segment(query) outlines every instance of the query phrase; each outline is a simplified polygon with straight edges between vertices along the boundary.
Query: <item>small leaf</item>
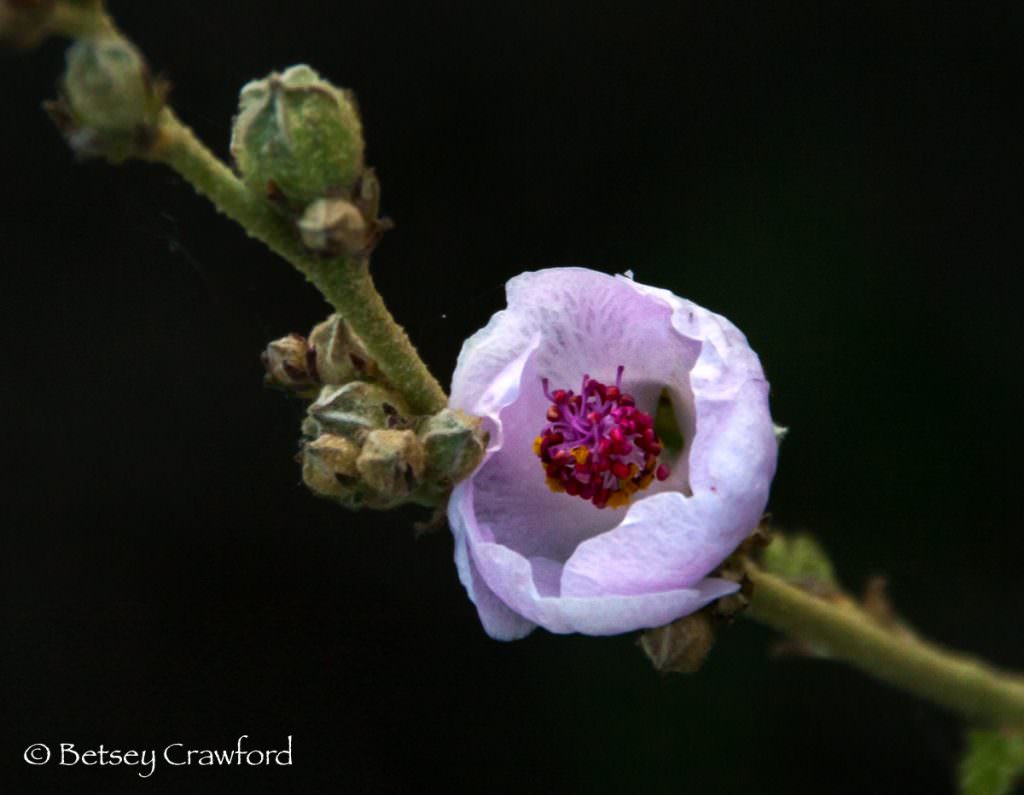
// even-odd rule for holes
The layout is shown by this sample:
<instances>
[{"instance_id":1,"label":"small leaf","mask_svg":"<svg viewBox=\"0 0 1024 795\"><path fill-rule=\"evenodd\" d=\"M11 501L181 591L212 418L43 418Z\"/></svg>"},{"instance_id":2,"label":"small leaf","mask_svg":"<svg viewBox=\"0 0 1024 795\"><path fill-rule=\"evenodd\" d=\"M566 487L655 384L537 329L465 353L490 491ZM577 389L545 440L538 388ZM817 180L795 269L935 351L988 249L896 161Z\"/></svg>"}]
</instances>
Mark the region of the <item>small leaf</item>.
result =
<instances>
[{"instance_id":1,"label":"small leaf","mask_svg":"<svg viewBox=\"0 0 1024 795\"><path fill-rule=\"evenodd\" d=\"M1006 731L972 730L967 735L967 749L961 763L961 795L1009 795L1013 790L1014 783L1024 775L1024 734Z\"/></svg>"},{"instance_id":2,"label":"small leaf","mask_svg":"<svg viewBox=\"0 0 1024 795\"><path fill-rule=\"evenodd\" d=\"M837 582L832 564L821 545L811 536L806 534L784 535L774 535L771 542L763 551L762 564L765 571L791 581L802 582L810 581L818 584L837 587Z\"/></svg>"}]
</instances>

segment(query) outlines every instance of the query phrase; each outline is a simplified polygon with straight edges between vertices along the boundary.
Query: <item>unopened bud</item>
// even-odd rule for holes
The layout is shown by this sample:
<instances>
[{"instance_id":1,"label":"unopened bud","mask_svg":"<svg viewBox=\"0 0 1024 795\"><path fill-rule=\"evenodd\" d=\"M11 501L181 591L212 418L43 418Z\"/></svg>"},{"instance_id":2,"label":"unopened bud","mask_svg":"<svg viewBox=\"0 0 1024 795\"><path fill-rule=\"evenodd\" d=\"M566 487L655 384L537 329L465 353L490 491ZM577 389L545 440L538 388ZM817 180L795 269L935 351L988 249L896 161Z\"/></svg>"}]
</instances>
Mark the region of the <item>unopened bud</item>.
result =
<instances>
[{"instance_id":1,"label":"unopened bud","mask_svg":"<svg viewBox=\"0 0 1024 795\"><path fill-rule=\"evenodd\" d=\"M714 630L711 617L706 611L700 611L679 619L666 626L648 630L642 634L639 644L658 672L693 673L700 669L714 643Z\"/></svg>"},{"instance_id":2,"label":"unopened bud","mask_svg":"<svg viewBox=\"0 0 1024 795\"><path fill-rule=\"evenodd\" d=\"M380 376L376 364L370 357L360 339L352 330L348 323L339 315L335 314L316 326L310 334L309 345L315 357L315 377L322 384L341 385L357 379L374 378Z\"/></svg>"},{"instance_id":3,"label":"unopened bud","mask_svg":"<svg viewBox=\"0 0 1024 795\"><path fill-rule=\"evenodd\" d=\"M312 360L313 354L305 338L297 334L290 334L270 343L260 357L266 370L265 381L267 385L279 387L309 397L315 395L318 388L314 372L315 364Z\"/></svg>"},{"instance_id":4,"label":"unopened bud","mask_svg":"<svg viewBox=\"0 0 1024 795\"><path fill-rule=\"evenodd\" d=\"M341 386L325 386L317 399L309 408L308 420L304 425L304 432L311 436L310 431L335 433L360 442L371 431L401 425L409 413L404 401L381 386L361 381L354 381Z\"/></svg>"},{"instance_id":5,"label":"unopened bud","mask_svg":"<svg viewBox=\"0 0 1024 795\"><path fill-rule=\"evenodd\" d=\"M157 120L166 96L166 85L152 80L142 55L131 43L117 36L100 36L78 40L68 50L61 99L46 107L77 153L84 155L101 155L116 162L145 152L154 140Z\"/></svg>"},{"instance_id":6,"label":"unopened bud","mask_svg":"<svg viewBox=\"0 0 1024 795\"><path fill-rule=\"evenodd\" d=\"M360 451L360 447L348 439L335 435L325 434L305 444L302 453L302 474L304 482L316 495L344 500L351 498L357 489L359 473L356 464Z\"/></svg>"},{"instance_id":7,"label":"unopened bud","mask_svg":"<svg viewBox=\"0 0 1024 795\"><path fill-rule=\"evenodd\" d=\"M265 79L248 83L241 91L239 110L232 133L231 150L242 178L252 190L269 197L280 197L292 211L298 212L317 199L329 196L349 197L363 169L364 145L360 119L350 94L331 85L305 64L288 68L283 74L274 73Z\"/></svg>"},{"instance_id":8,"label":"unopened bud","mask_svg":"<svg viewBox=\"0 0 1024 795\"><path fill-rule=\"evenodd\" d=\"M343 254L361 254L366 248L368 240L368 228L366 222L358 208L348 200L337 198L317 199L308 206L298 222L298 227L304 245L312 251L332 256Z\"/></svg>"},{"instance_id":9,"label":"unopened bud","mask_svg":"<svg viewBox=\"0 0 1024 795\"><path fill-rule=\"evenodd\" d=\"M426 455L422 445L412 430L374 430L367 436L357 462L357 467L365 483L376 492L389 497L406 497L414 491L423 476Z\"/></svg>"},{"instance_id":10,"label":"unopened bud","mask_svg":"<svg viewBox=\"0 0 1024 795\"><path fill-rule=\"evenodd\" d=\"M481 421L458 410L446 409L425 419L419 429L419 436L427 454L427 477L430 481L443 485L452 485L471 473L481 461L486 447L486 434L481 428Z\"/></svg>"},{"instance_id":11,"label":"unopened bud","mask_svg":"<svg viewBox=\"0 0 1024 795\"><path fill-rule=\"evenodd\" d=\"M391 219L378 217L380 202L380 185L373 169L367 167L362 173L350 199L335 197L325 197L312 202L305 210L297 225L304 245L311 251L328 256L346 255L359 258L368 257L378 243L383 233L393 227Z\"/></svg>"}]
</instances>

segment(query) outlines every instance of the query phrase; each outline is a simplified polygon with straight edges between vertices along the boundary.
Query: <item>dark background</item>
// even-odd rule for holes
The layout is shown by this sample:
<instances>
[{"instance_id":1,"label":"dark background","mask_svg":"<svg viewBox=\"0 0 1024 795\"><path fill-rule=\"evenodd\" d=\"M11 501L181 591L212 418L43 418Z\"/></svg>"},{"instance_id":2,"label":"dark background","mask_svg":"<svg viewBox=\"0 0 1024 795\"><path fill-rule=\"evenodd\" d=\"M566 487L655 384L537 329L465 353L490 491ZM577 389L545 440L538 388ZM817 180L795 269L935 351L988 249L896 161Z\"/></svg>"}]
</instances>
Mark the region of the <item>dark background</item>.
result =
<instances>
[{"instance_id":1,"label":"dark background","mask_svg":"<svg viewBox=\"0 0 1024 795\"><path fill-rule=\"evenodd\" d=\"M312 326L328 309L304 281L158 166L77 164L38 107L61 71L63 45L51 41L34 53L4 56L0 170L3 510L2 750L8 792L325 792L470 791L768 793L952 792L962 730L955 718L833 663L769 658L772 634L745 620L727 631L699 676L659 678L631 638L534 636L508 645L487 639L455 575L448 532L414 540L418 510L351 515L306 493L293 459L302 407L262 387L258 353L270 338ZM746 332L773 382L773 415L790 427L770 505L778 525L815 530L854 590L872 573L887 574L897 606L920 631L1009 667L1024 668L1021 622L1021 330L1022 10L1008 3L843 10L841 3L312 2L221 4L124 2L110 4L122 25L174 84L174 107L223 156L238 88L248 79L304 59L358 95L387 213L397 221L373 261L379 288L445 384L462 340L503 304L503 281L522 270L569 263L625 271L724 313ZM294 735L294 767L273 769L159 768L144 782L131 769L29 768L20 756L30 742L73 742L81 748L233 747L239 734L272 748Z\"/></svg>"}]
</instances>

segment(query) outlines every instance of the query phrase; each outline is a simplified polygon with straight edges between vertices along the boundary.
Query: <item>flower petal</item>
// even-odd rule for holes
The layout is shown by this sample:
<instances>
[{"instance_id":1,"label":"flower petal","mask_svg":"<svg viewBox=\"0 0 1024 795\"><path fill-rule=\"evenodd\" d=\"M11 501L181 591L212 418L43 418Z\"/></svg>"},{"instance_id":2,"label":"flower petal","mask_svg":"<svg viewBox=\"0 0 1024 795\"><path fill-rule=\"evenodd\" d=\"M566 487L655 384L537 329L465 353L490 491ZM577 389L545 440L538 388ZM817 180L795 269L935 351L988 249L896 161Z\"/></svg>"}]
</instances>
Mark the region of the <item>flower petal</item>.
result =
<instances>
[{"instance_id":1,"label":"flower petal","mask_svg":"<svg viewBox=\"0 0 1024 795\"><path fill-rule=\"evenodd\" d=\"M450 405L485 418L493 437L484 461L473 476L456 487L448 504L459 572L489 634L505 640L524 636L537 624L555 632L609 634L665 624L737 589L734 583L706 577L756 525L765 506L777 452L761 365L741 333L727 320L667 291L580 268L561 268L520 275L508 283L508 306L464 344L453 380ZM585 372L607 380L620 364L626 367L626 387L646 410L653 408L662 389L668 387L687 446L667 482L656 483L624 514L549 491L531 447L548 406L539 382L546 376L555 387L574 387Z\"/></svg>"},{"instance_id":2,"label":"flower petal","mask_svg":"<svg viewBox=\"0 0 1024 795\"><path fill-rule=\"evenodd\" d=\"M617 365L624 364L631 383L649 383L652 390L658 384L685 383L701 346L674 332L670 321L674 308L658 294L639 291L627 280L582 268L557 268L521 274L507 284L508 308L495 314L487 325L463 343L451 386L450 405L469 412L499 374L540 336L536 349L536 370L554 384L575 388L584 372L613 381ZM543 414L535 422L543 423Z\"/></svg>"},{"instance_id":3,"label":"flower petal","mask_svg":"<svg viewBox=\"0 0 1024 795\"><path fill-rule=\"evenodd\" d=\"M487 532L476 523L472 503L472 482L464 481L454 490L448 512L456 530L457 559L459 563L459 536L463 537L468 558L460 564L460 578L465 569L471 584L466 587L476 604L486 631L498 640L516 639L528 633L535 623L555 633L577 632L592 635L609 635L663 625L678 617L695 611L718 598L738 591L737 583L715 578L705 578L691 587L629 595L563 596L552 590L559 585L552 579L562 568L557 563L540 558L530 560L505 546L483 539ZM490 592L481 600L479 586L482 581ZM517 625L502 608L506 610L522 617ZM472 580L473 573L479 573L481 580Z\"/></svg>"},{"instance_id":4,"label":"flower petal","mask_svg":"<svg viewBox=\"0 0 1024 795\"><path fill-rule=\"evenodd\" d=\"M455 539L455 562L460 581L465 588L470 599L476 607L486 633L497 640L516 640L524 637L532 632L536 625L511 609L499 599L482 578L477 567L469 555L464 527L458 522L459 512L452 512L450 517Z\"/></svg>"}]
</instances>

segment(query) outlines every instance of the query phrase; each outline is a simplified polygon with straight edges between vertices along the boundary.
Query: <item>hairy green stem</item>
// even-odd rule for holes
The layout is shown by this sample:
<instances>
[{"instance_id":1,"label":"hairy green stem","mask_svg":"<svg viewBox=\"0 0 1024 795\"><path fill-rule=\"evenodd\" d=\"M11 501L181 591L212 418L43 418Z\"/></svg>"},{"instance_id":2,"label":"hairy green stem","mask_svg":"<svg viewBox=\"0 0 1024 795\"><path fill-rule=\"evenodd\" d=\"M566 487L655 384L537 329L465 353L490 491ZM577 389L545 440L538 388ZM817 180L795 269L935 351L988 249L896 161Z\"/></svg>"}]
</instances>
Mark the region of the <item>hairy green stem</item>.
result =
<instances>
[{"instance_id":1,"label":"hairy green stem","mask_svg":"<svg viewBox=\"0 0 1024 795\"><path fill-rule=\"evenodd\" d=\"M447 399L443 389L420 358L404 330L394 320L374 286L365 261L345 257L325 258L309 252L303 247L293 225L261 197L254 195L228 167L207 149L170 109L165 109L160 120L159 139L149 159L167 164L214 204L217 209L241 225L249 235L261 241L303 273L355 330L387 379L408 401L412 410L423 413L433 413L445 407Z\"/></svg>"},{"instance_id":2,"label":"hairy green stem","mask_svg":"<svg viewBox=\"0 0 1024 795\"><path fill-rule=\"evenodd\" d=\"M57 2L50 13L48 24L53 33L70 38L103 35L112 35L116 33L116 27L99 2L79 3Z\"/></svg>"},{"instance_id":3,"label":"hairy green stem","mask_svg":"<svg viewBox=\"0 0 1024 795\"><path fill-rule=\"evenodd\" d=\"M746 615L818 650L825 656L845 662L883 681L959 713L971 720L991 725L1024 727L1024 680L999 671L978 660L950 652L936 645L884 627L855 605L823 600L749 563L747 573L753 583L753 595Z\"/></svg>"}]
</instances>

